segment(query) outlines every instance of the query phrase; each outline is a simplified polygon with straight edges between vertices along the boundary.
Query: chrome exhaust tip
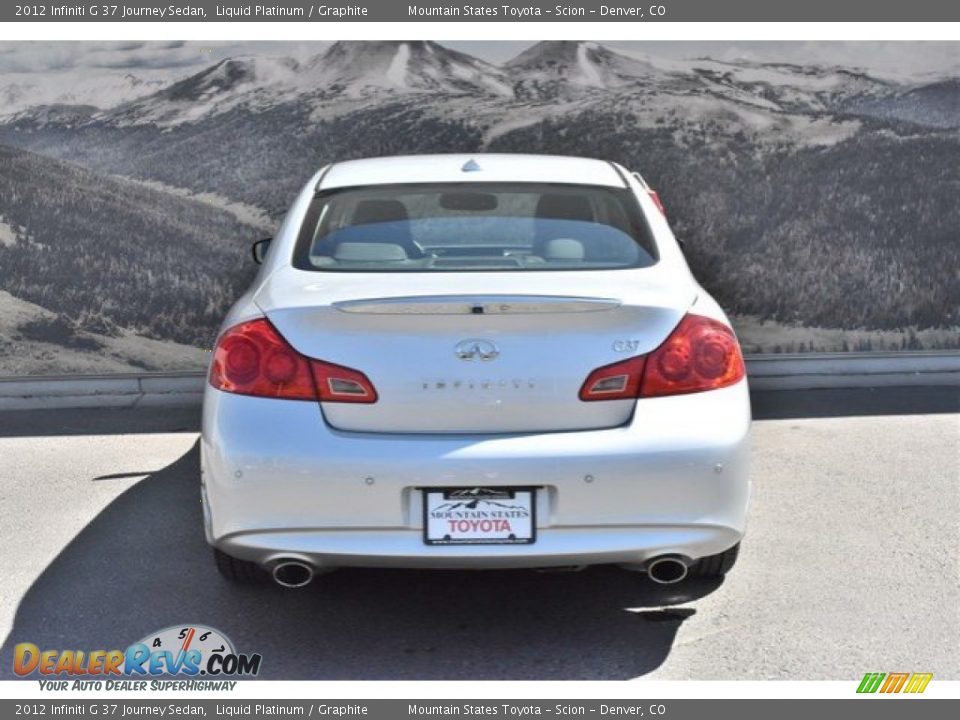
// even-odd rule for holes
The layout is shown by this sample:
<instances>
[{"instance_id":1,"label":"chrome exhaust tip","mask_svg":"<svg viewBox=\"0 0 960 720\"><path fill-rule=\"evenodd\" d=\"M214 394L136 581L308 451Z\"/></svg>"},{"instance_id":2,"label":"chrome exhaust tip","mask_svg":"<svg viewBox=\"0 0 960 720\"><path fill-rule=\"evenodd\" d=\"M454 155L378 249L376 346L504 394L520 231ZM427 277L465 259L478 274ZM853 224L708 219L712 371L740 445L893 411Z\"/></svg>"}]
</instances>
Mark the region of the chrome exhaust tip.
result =
<instances>
[{"instance_id":1,"label":"chrome exhaust tip","mask_svg":"<svg viewBox=\"0 0 960 720\"><path fill-rule=\"evenodd\" d=\"M685 579L688 573L688 565L686 561L679 557L675 556L662 556L649 561L646 567L647 573L651 580L657 583L666 585L677 583Z\"/></svg>"},{"instance_id":2,"label":"chrome exhaust tip","mask_svg":"<svg viewBox=\"0 0 960 720\"><path fill-rule=\"evenodd\" d=\"M315 573L313 567L303 561L290 559L291 560L282 560L276 563L273 568L272 573L273 580L279 585L286 588L301 588L306 586L313 580Z\"/></svg>"}]
</instances>

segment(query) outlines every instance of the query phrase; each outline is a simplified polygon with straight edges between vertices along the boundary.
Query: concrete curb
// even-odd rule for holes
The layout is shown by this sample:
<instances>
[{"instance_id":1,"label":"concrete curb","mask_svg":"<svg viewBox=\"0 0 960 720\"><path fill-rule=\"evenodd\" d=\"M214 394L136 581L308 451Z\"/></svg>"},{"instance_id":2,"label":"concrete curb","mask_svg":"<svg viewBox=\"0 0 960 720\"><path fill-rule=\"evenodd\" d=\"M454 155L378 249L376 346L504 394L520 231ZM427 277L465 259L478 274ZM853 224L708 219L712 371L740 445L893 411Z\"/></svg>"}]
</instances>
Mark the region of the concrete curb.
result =
<instances>
[{"instance_id":1,"label":"concrete curb","mask_svg":"<svg viewBox=\"0 0 960 720\"><path fill-rule=\"evenodd\" d=\"M191 406L201 404L205 381L205 373L155 373L94 376L76 376L0 378L0 410L22 410L94 407Z\"/></svg>"},{"instance_id":2,"label":"concrete curb","mask_svg":"<svg viewBox=\"0 0 960 720\"><path fill-rule=\"evenodd\" d=\"M960 352L948 351L924 352L848 353L747 356L747 366L751 389L760 390L912 386L951 386L960 389Z\"/></svg>"},{"instance_id":3,"label":"concrete curb","mask_svg":"<svg viewBox=\"0 0 960 720\"><path fill-rule=\"evenodd\" d=\"M747 365L751 389L758 390L915 386L950 386L960 393L960 352L928 352L821 354L747 356ZM205 373L194 372L79 376L0 378L0 410L16 410L97 407L178 407L200 405L205 384Z\"/></svg>"}]
</instances>

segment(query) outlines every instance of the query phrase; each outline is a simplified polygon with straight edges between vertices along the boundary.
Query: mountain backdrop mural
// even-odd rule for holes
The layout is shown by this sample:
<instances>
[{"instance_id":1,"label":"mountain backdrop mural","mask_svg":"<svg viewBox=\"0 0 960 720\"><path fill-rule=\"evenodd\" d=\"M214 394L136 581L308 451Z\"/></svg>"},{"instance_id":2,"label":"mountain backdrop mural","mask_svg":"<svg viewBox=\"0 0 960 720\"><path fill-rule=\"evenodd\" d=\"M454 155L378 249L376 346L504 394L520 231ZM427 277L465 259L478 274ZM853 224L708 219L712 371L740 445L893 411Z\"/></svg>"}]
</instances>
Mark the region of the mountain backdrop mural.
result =
<instances>
[{"instance_id":1,"label":"mountain backdrop mural","mask_svg":"<svg viewBox=\"0 0 960 720\"><path fill-rule=\"evenodd\" d=\"M56 89L0 76L0 375L203 368L223 312L254 275L248 244L273 231L302 182L327 162L367 156L432 152L523 152L573 154L615 160L640 172L659 191L695 274L730 312L747 353L960 349L960 78L955 70L907 78L874 75L862 68L819 64L658 57L655 45L632 52L588 42L541 42L507 61L494 63L430 42L338 42L296 59L253 52L163 78L137 76L137 69L97 74ZM857 44L866 58L872 45Z\"/></svg>"}]
</instances>

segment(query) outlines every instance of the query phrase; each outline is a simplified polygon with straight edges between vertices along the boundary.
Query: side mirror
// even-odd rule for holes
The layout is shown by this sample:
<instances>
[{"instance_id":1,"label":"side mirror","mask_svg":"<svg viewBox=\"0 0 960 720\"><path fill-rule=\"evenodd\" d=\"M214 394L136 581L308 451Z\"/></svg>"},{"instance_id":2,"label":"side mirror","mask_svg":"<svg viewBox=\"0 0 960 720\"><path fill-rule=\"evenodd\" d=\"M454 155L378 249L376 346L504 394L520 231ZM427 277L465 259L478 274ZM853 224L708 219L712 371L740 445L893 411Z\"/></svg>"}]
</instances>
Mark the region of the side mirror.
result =
<instances>
[{"instance_id":1,"label":"side mirror","mask_svg":"<svg viewBox=\"0 0 960 720\"><path fill-rule=\"evenodd\" d=\"M252 255L255 263L262 264L266 257L269 246L271 242L272 238L264 238L252 244Z\"/></svg>"}]
</instances>

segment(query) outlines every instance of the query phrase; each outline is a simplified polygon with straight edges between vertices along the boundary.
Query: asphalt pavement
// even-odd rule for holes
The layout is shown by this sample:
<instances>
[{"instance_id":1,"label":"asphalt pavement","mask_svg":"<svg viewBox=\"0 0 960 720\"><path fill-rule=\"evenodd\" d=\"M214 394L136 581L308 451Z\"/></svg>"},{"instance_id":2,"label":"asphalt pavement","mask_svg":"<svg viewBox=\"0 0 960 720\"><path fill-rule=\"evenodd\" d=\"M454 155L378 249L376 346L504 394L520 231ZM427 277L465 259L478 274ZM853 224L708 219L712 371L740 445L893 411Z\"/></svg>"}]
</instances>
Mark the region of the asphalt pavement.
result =
<instances>
[{"instance_id":1,"label":"asphalt pavement","mask_svg":"<svg viewBox=\"0 0 960 720\"><path fill-rule=\"evenodd\" d=\"M661 679L859 679L865 672L922 671L941 679L960 679L960 392L955 387L764 393L754 396L754 494L748 531L737 566L724 582L688 581L672 587L657 586L641 575L603 566L579 572L340 570L299 591L232 585L218 577L202 533L198 488L197 409L33 411L0 414L0 678L11 678L13 644L29 641L45 648L120 649L158 629L184 623L202 623L226 632L240 651L263 654L262 677L273 679L623 679L645 676Z\"/></svg>"}]
</instances>

